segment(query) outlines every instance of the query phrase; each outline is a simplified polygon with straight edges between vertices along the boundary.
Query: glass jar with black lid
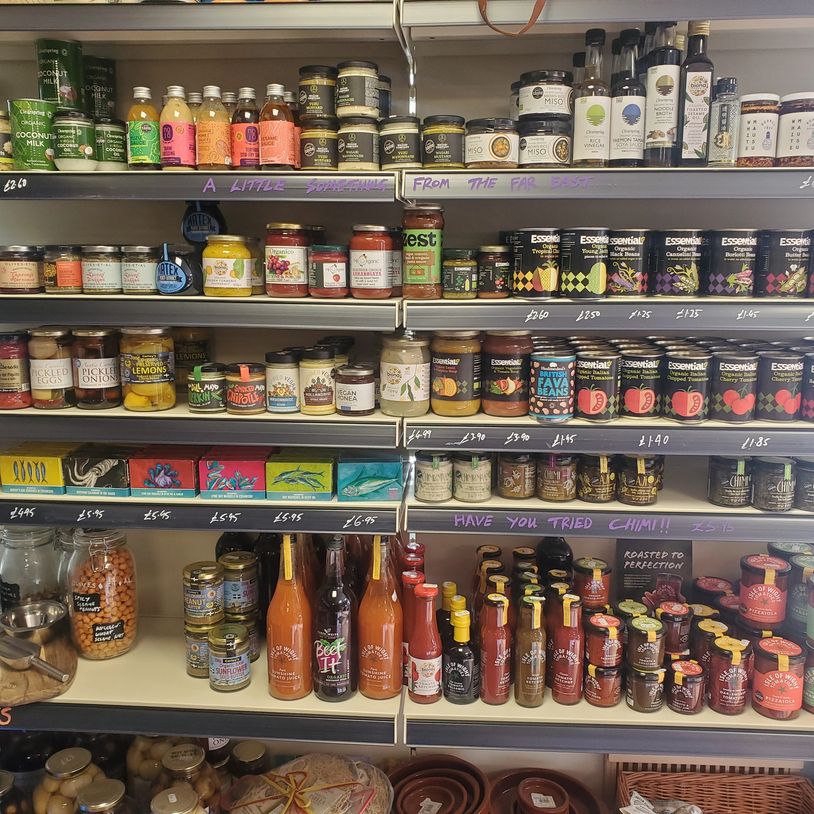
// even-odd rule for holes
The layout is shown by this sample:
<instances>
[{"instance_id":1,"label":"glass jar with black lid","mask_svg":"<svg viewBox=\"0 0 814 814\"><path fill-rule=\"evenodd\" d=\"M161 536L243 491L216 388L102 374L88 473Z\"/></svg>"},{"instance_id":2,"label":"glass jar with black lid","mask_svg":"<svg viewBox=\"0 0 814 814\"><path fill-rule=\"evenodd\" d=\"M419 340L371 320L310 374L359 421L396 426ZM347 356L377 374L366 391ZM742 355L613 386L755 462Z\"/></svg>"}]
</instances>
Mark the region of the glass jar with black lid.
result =
<instances>
[{"instance_id":1,"label":"glass jar with black lid","mask_svg":"<svg viewBox=\"0 0 814 814\"><path fill-rule=\"evenodd\" d=\"M566 167L570 164L572 127L569 120L555 116L546 116L523 119L518 123L519 143L519 168L557 168Z\"/></svg>"},{"instance_id":2,"label":"glass jar with black lid","mask_svg":"<svg viewBox=\"0 0 814 814\"><path fill-rule=\"evenodd\" d=\"M464 169L464 148L465 120L462 116L450 115L433 115L425 118L422 127L422 167L428 169Z\"/></svg>"},{"instance_id":3,"label":"glass jar with black lid","mask_svg":"<svg viewBox=\"0 0 814 814\"><path fill-rule=\"evenodd\" d=\"M420 118L412 116L391 116L380 121L379 130L379 147L380 162L382 170L422 168L420 128Z\"/></svg>"},{"instance_id":4,"label":"glass jar with black lid","mask_svg":"<svg viewBox=\"0 0 814 814\"><path fill-rule=\"evenodd\" d=\"M709 502L716 505L732 508L744 507L750 505L752 490L752 464L751 459L737 456L711 456L709 460L707 497Z\"/></svg>"}]
</instances>

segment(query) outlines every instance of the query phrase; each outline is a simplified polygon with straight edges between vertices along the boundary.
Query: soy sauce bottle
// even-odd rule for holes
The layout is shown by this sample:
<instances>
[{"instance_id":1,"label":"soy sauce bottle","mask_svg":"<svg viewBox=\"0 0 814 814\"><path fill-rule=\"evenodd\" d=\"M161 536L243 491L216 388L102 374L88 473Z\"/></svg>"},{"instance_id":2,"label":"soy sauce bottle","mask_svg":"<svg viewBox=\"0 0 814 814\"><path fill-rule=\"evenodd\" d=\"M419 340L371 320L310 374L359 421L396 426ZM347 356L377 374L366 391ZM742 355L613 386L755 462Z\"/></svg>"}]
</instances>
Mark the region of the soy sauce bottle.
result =
<instances>
[{"instance_id":1,"label":"soy sauce bottle","mask_svg":"<svg viewBox=\"0 0 814 814\"><path fill-rule=\"evenodd\" d=\"M479 698L480 686L480 667L479 658L470 639L470 613L464 609L451 612L451 624L453 632L453 641L445 646L443 654L443 685L444 697L452 703L461 704L472 703Z\"/></svg>"},{"instance_id":2,"label":"soy sauce bottle","mask_svg":"<svg viewBox=\"0 0 814 814\"><path fill-rule=\"evenodd\" d=\"M354 638L356 602L351 590L344 584L344 539L338 534L326 543L325 578L318 592L315 605L312 670L314 690L318 698L327 701L346 701L356 693L357 681Z\"/></svg>"}]
</instances>

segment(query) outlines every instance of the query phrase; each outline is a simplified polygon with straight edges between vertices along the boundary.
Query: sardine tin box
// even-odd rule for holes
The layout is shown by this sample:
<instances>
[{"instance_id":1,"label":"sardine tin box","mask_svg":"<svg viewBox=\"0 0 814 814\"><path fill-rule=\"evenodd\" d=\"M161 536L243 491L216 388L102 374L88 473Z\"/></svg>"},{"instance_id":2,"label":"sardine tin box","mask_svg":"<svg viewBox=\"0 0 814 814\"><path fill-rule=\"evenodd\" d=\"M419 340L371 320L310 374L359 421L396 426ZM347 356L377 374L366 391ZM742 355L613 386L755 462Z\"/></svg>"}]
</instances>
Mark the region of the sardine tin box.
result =
<instances>
[{"instance_id":1,"label":"sardine tin box","mask_svg":"<svg viewBox=\"0 0 814 814\"><path fill-rule=\"evenodd\" d=\"M128 459L139 451L137 447L125 445L84 444L63 459L63 471L67 495L126 497L131 495Z\"/></svg>"},{"instance_id":2,"label":"sardine tin box","mask_svg":"<svg viewBox=\"0 0 814 814\"><path fill-rule=\"evenodd\" d=\"M32 441L23 443L0 454L0 479L3 491L8 494L65 494L65 483L62 465L65 457L77 448L77 444L66 443L36 442Z\"/></svg>"},{"instance_id":3,"label":"sardine tin box","mask_svg":"<svg viewBox=\"0 0 814 814\"><path fill-rule=\"evenodd\" d=\"M233 447L224 446L210 448L201 458L199 465L199 480L201 496L206 499L222 501L237 500L261 500L266 498L265 465L272 448L262 447Z\"/></svg>"},{"instance_id":4,"label":"sardine tin box","mask_svg":"<svg viewBox=\"0 0 814 814\"><path fill-rule=\"evenodd\" d=\"M335 469L334 457L322 455L310 450L298 451L286 450L286 452L270 456L266 466L266 490L268 499L298 501L328 501L332 500Z\"/></svg>"},{"instance_id":5,"label":"sardine tin box","mask_svg":"<svg viewBox=\"0 0 814 814\"><path fill-rule=\"evenodd\" d=\"M198 493L198 463L204 451L202 447L183 445L151 446L130 458L131 493L135 497L163 497L184 498L195 497Z\"/></svg>"},{"instance_id":6,"label":"sardine tin box","mask_svg":"<svg viewBox=\"0 0 814 814\"><path fill-rule=\"evenodd\" d=\"M361 455L343 455L339 459L337 475L337 493L339 502L392 501L401 500L404 485L403 464L401 457L383 454L379 456L367 454Z\"/></svg>"}]
</instances>

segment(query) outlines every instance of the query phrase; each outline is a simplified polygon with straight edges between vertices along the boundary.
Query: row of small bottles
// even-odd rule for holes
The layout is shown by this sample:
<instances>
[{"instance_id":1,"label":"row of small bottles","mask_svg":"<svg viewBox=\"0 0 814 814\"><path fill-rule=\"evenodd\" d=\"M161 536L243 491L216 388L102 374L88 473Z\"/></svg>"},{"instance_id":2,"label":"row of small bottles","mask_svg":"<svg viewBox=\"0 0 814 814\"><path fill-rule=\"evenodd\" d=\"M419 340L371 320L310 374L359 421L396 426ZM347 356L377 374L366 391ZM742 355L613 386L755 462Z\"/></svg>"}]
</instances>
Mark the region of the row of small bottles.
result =
<instances>
[{"instance_id":1,"label":"row of small bottles","mask_svg":"<svg viewBox=\"0 0 814 814\"><path fill-rule=\"evenodd\" d=\"M241 87L238 93L222 94L218 86L206 85L202 95L190 93L188 100L183 86L169 85L160 115L153 103L150 87L135 87L133 102L128 114L127 141L127 159L130 170L230 170L285 169L296 168L299 163L297 105L294 93L286 92L283 84L267 84L265 102L258 108L255 88Z\"/></svg>"}]
</instances>

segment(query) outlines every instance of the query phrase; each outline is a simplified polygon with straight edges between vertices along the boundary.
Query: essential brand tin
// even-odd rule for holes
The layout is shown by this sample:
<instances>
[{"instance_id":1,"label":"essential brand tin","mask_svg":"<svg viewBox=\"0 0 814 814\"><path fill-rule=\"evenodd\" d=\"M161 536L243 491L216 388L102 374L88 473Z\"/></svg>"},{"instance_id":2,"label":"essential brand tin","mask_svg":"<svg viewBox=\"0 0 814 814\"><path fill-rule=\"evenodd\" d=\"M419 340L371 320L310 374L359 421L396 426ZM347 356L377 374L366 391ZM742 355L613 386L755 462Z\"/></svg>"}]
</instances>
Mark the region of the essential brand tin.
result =
<instances>
[{"instance_id":1,"label":"essential brand tin","mask_svg":"<svg viewBox=\"0 0 814 814\"><path fill-rule=\"evenodd\" d=\"M756 417L761 420L780 421L790 421L798 419L801 405L804 364L803 357L797 353L785 351L759 351L758 356L757 404Z\"/></svg>"},{"instance_id":2,"label":"essential brand tin","mask_svg":"<svg viewBox=\"0 0 814 814\"><path fill-rule=\"evenodd\" d=\"M748 422L754 419L756 406L758 359L754 352L734 350L713 351L710 369L710 391L709 418L734 423Z\"/></svg>"},{"instance_id":3,"label":"essential brand tin","mask_svg":"<svg viewBox=\"0 0 814 814\"><path fill-rule=\"evenodd\" d=\"M57 107L56 103L37 99L9 100L9 108L12 150L14 161L14 168L18 170L55 171L53 121Z\"/></svg>"},{"instance_id":4,"label":"essential brand tin","mask_svg":"<svg viewBox=\"0 0 814 814\"><path fill-rule=\"evenodd\" d=\"M607 280L608 248L609 241L608 230L603 227L565 229L560 232L560 292L564 297L597 299L605 296Z\"/></svg>"},{"instance_id":5,"label":"essential brand tin","mask_svg":"<svg viewBox=\"0 0 814 814\"><path fill-rule=\"evenodd\" d=\"M709 372L711 365L711 355L703 351L685 350L671 350L665 354L664 369L663 416L684 423L704 421L708 416L709 398Z\"/></svg>"},{"instance_id":6,"label":"essential brand tin","mask_svg":"<svg viewBox=\"0 0 814 814\"><path fill-rule=\"evenodd\" d=\"M609 421L619 416L619 378L620 356L615 353L588 350L576 352L574 387L577 417L597 422Z\"/></svg>"},{"instance_id":7,"label":"essential brand tin","mask_svg":"<svg viewBox=\"0 0 814 814\"><path fill-rule=\"evenodd\" d=\"M37 39L36 44L38 71L37 71L39 99L55 103L60 110L84 110L84 88L82 46L79 42L63 40Z\"/></svg>"},{"instance_id":8,"label":"essential brand tin","mask_svg":"<svg viewBox=\"0 0 814 814\"><path fill-rule=\"evenodd\" d=\"M665 296L696 296L700 289L700 280L704 273L708 257L706 237L700 230L669 230L655 233L653 237L653 262L650 280L651 294Z\"/></svg>"},{"instance_id":9,"label":"essential brand tin","mask_svg":"<svg viewBox=\"0 0 814 814\"><path fill-rule=\"evenodd\" d=\"M661 367L664 354L661 350L641 348L621 349L620 368L619 408L622 416L651 418L657 416L661 413L662 391Z\"/></svg>"},{"instance_id":10,"label":"essential brand tin","mask_svg":"<svg viewBox=\"0 0 814 814\"><path fill-rule=\"evenodd\" d=\"M648 230L639 229L609 231L607 294L614 296L640 296L646 294L648 281L650 243Z\"/></svg>"},{"instance_id":11,"label":"essential brand tin","mask_svg":"<svg viewBox=\"0 0 814 814\"><path fill-rule=\"evenodd\" d=\"M538 421L549 422L561 422L573 418L574 410L574 376L577 356L572 352L541 352L536 349L531 356L530 401L529 414Z\"/></svg>"},{"instance_id":12,"label":"essential brand tin","mask_svg":"<svg viewBox=\"0 0 814 814\"><path fill-rule=\"evenodd\" d=\"M756 276L754 293L756 297L775 297L792 298L803 297L807 286L807 278L811 241L810 233L805 230L762 230L758 234Z\"/></svg>"},{"instance_id":13,"label":"essential brand tin","mask_svg":"<svg viewBox=\"0 0 814 814\"><path fill-rule=\"evenodd\" d=\"M757 247L757 231L748 229L737 229L712 232L708 233L709 251L708 272L702 280L702 292L710 296L751 297L753 292Z\"/></svg>"},{"instance_id":14,"label":"essential brand tin","mask_svg":"<svg viewBox=\"0 0 814 814\"><path fill-rule=\"evenodd\" d=\"M512 233L510 244L514 246L514 269L512 279L512 295L530 298L547 298L555 296L558 288L560 267L560 230L549 228L527 228Z\"/></svg>"}]
</instances>

